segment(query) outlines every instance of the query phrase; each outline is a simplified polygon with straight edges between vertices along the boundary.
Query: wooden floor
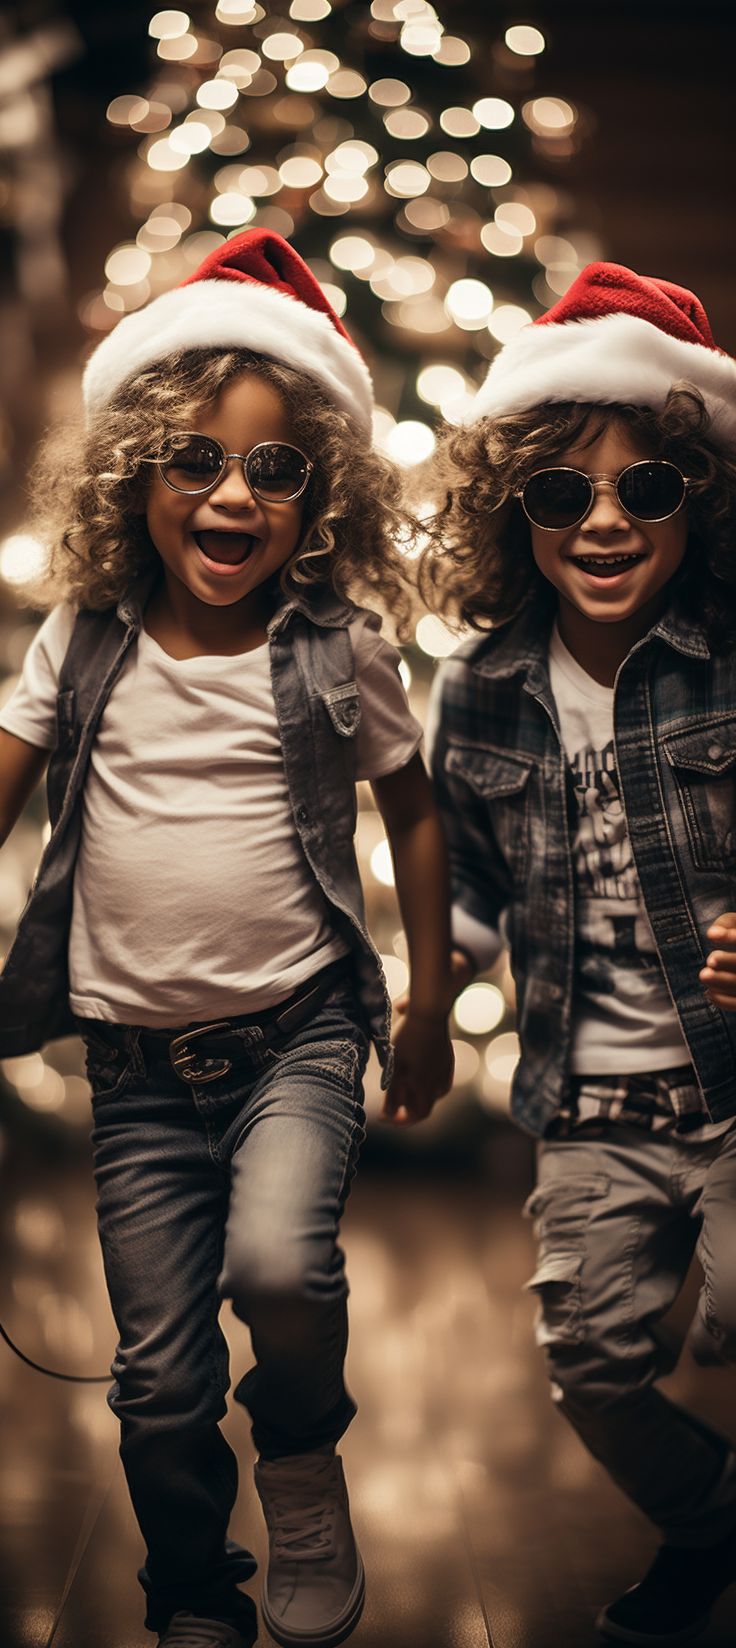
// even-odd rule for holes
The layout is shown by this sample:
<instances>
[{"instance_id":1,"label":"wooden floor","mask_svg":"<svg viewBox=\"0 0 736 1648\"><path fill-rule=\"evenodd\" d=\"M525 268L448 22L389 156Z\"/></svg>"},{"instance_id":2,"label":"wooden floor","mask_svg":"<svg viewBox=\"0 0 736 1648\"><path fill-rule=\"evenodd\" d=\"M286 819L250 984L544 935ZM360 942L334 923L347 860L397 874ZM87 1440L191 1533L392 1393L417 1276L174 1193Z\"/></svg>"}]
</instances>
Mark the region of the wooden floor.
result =
<instances>
[{"instance_id":1,"label":"wooden floor","mask_svg":"<svg viewBox=\"0 0 736 1648\"><path fill-rule=\"evenodd\" d=\"M552 1408L533 1335L533 1302L521 1286L532 1270L532 1233L518 1216L531 1173L527 1141L502 1129L479 1167L442 1174L436 1161L387 1160L373 1151L359 1173L343 1228L352 1287L349 1379L360 1412L342 1446L356 1526L368 1574L367 1609L351 1641L360 1648L594 1648L596 1611L643 1572L656 1543L648 1526L615 1490ZM61 1384L30 1371L0 1343L0 1644L12 1648L150 1648L135 1571L143 1555L117 1457L116 1426L105 1404L104 1386ZM0 1170L3 1260L1 1320L30 1356L67 1370L104 1371L112 1351L113 1333L94 1230L92 1185L86 1158L46 1163L17 1145L7 1146ZM735 1376L728 1370L700 1372L686 1356L667 1388L735 1435ZM251 1478L252 1451L245 1416L229 1413L226 1432L242 1458L242 1485L231 1532L264 1559L264 1532ZM736 1632L736 1586L721 1600L703 1644L733 1648ZM225 1311L224 1322L239 1373L250 1361L247 1334Z\"/></svg>"}]
</instances>

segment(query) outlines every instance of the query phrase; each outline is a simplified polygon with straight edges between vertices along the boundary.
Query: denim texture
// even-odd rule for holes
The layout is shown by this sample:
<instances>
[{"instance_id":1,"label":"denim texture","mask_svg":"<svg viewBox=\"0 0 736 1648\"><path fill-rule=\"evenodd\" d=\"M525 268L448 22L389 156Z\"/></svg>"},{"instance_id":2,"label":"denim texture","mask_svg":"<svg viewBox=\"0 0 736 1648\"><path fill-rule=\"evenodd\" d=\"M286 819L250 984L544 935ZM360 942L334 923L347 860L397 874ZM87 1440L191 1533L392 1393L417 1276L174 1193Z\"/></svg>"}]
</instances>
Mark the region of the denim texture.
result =
<instances>
[{"instance_id":1,"label":"denim texture","mask_svg":"<svg viewBox=\"0 0 736 1648\"><path fill-rule=\"evenodd\" d=\"M369 1047L352 991L338 983L317 1013L261 1070L241 1061L222 1078L195 1087L182 1082L164 1056L145 1066L136 1028L82 1022L93 1094L93 1135L99 1230L107 1283L119 1334L109 1401L121 1424L121 1457L148 1554L141 1576L149 1600L147 1625L159 1631L178 1608L251 1628L253 1604L235 1588L256 1566L248 1554L225 1540L238 1483L236 1458L219 1429L229 1386L228 1351L217 1317L223 1298L250 1330L256 1363L235 1388L235 1399L249 1410L255 1446L266 1459L302 1452L338 1441L356 1410L343 1382L348 1291L338 1229L363 1134L362 1078Z\"/></svg>"},{"instance_id":2,"label":"denim texture","mask_svg":"<svg viewBox=\"0 0 736 1648\"><path fill-rule=\"evenodd\" d=\"M432 707L434 780L450 849L454 901L476 925L502 934L509 944L516 987L521 1057L512 1087L512 1111L531 1133L543 1134L567 1092L574 971L574 888L570 832L576 809L546 662L552 615L533 606L512 623L461 646L440 671ZM736 1014L723 1012L706 998L698 976L711 947L705 933L717 915L736 908L736 660L732 651L712 657L702 629L671 611L633 648L618 672L614 700L614 738L620 789L635 863L658 954L710 1118L721 1120L736 1114Z\"/></svg>"},{"instance_id":3,"label":"denim texture","mask_svg":"<svg viewBox=\"0 0 736 1648\"><path fill-rule=\"evenodd\" d=\"M587 1140L582 1132L563 1140L541 1140L538 1149L538 1183L524 1211L537 1222L539 1265L528 1286L539 1296L537 1339L544 1350L554 1399L587 1446L621 1488L658 1527L669 1543L688 1546L709 1545L736 1527L736 1454L727 1438L668 1399L654 1384L676 1364L682 1343L672 1326L661 1321L681 1291L694 1252L702 1264L704 1279L689 1338L696 1359L704 1363L736 1361L736 1124L714 1140L693 1141L614 1124Z\"/></svg>"},{"instance_id":4,"label":"denim texture","mask_svg":"<svg viewBox=\"0 0 736 1648\"><path fill-rule=\"evenodd\" d=\"M387 1082L391 1063L389 1035L390 1004L378 955L366 928L364 902L354 846L356 814L355 739L362 713L348 626L357 609L323 589L310 598L282 600L268 627L273 691L292 813L306 859L327 901L331 922L351 951L363 1009ZM68 943L72 909L74 871L81 830L83 785L97 726L129 648L137 639L152 578L150 574L133 585L113 611L79 613L61 673L57 706L58 740L49 764L47 786L52 834L0 978L0 1058L24 1054L76 1029L69 1006Z\"/></svg>"}]
</instances>

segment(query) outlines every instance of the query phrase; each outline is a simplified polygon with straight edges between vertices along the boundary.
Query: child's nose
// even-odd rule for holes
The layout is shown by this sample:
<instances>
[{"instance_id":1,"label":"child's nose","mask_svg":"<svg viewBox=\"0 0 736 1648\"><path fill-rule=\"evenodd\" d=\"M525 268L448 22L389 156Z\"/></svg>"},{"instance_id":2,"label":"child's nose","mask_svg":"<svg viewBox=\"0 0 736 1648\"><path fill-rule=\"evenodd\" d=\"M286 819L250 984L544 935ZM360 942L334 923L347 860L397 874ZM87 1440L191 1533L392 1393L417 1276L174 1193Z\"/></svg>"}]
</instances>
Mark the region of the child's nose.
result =
<instances>
[{"instance_id":1,"label":"child's nose","mask_svg":"<svg viewBox=\"0 0 736 1648\"><path fill-rule=\"evenodd\" d=\"M240 458L232 454L228 459L224 472L208 497L223 507L240 508L255 506L257 502L256 495L251 491L246 478L244 461Z\"/></svg>"},{"instance_id":2,"label":"child's nose","mask_svg":"<svg viewBox=\"0 0 736 1648\"><path fill-rule=\"evenodd\" d=\"M613 530L626 530L630 525L630 520L620 503L613 482L603 481L596 481L594 485L595 491L594 501L590 511L582 524L582 531L602 533Z\"/></svg>"}]
</instances>

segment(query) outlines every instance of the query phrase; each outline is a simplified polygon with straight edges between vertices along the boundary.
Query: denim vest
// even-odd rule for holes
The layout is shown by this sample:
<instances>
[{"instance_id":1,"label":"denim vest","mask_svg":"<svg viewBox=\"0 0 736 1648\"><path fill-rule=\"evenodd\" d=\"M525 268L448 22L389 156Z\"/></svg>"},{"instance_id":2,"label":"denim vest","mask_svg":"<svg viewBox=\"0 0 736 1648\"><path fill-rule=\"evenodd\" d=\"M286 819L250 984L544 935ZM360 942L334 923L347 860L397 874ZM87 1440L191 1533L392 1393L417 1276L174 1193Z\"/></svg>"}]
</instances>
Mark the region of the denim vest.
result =
<instances>
[{"instance_id":1,"label":"denim vest","mask_svg":"<svg viewBox=\"0 0 736 1648\"><path fill-rule=\"evenodd\" d=\"M272 683L288 790L296 828L307 860L325 896L332 924L352 951L359 994L367 1026L385 1071L390 1061L389 1029L390 1007L378 955L366 929L363 895L354 847L356 817L355 738L362 714L348 625L356 610L325 591L312 599L290 599L280 606L268 627ZM82 795L91 750L100 718L130 646L136 642L151 581L149 575L133 584L114 612L79 611L61 672L57 704L57 744L49 764L47 782L51 835L0 979L0 1058L36 1051L46 1041L75 1032L75 1021L69 1006L68 949L75 865L81 833Z\"/></svg>"},{"instance_id":2,"label":"denim vest","mask_svg":"<svg viewBox=\"0 0 736 1648\"><path fill-rule=\"evenodd\" d=\"M435 694L433 771L450 850L454 901L489 931L502 928L509 944L516 987L521 1056L512 1087L512 1111L529 1131L541 1135L565 1097L568 1079L575 969L575 924L571 829L576 811L548 670L549 617L532 608L512 623L462 645L443 667ZM698 975L711 948L705 932L719 914L736 909L736 659L732 651L712 656L702 629L671 611L634 647L618 671L614 696L614 741L620 793L636 868L659 958L710 1118L719 1121L736 1114L736 1012L724 1012L707 1000Z\"/></svg>"}]
</instances>

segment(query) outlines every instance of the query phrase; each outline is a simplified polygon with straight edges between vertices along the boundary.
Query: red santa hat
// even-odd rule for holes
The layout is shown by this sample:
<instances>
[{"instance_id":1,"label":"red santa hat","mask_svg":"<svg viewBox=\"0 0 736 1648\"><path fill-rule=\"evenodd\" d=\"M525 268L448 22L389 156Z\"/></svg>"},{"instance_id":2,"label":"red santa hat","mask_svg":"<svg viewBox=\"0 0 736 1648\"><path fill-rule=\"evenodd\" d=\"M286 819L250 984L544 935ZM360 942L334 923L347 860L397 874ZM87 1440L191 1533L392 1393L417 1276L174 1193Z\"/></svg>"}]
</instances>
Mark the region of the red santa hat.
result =
<instances>
[{"instance_id":1,"label":"red santa hat","mask_svg":"<svg viewBox=\"0 0 736 1648\"><path fill-rule=\"evenodd\" d=\"M140 371L185 349L242 347L297 368L311 376L328 397L370 431L373 406L372 384L367 366L309 268L287 241L271 230L255 228L234 236L208 255L194 273L174 289L160 295L147 306L124 317L92 353L83 376L83 397L89 414L103 406L125 382Z\"/></svg>"},{"instance_id":2,"label":"red santa hat","mask_svg":"<svg viewBox=\"0 0 736 1648\"><path fill-rule=\"evenodd\" d=\"M547 402L625 403L661 409L673 384L692 385L701 393L712 419L713 434L725 445L736 445L736 363L715 345L706 314L696 295L666 280L641 276L622 266L598 261L586 267L557 304L535 322L525 327L497 354L473 404L472 420L522 411Z\"/></svg>"}]
</instances>

